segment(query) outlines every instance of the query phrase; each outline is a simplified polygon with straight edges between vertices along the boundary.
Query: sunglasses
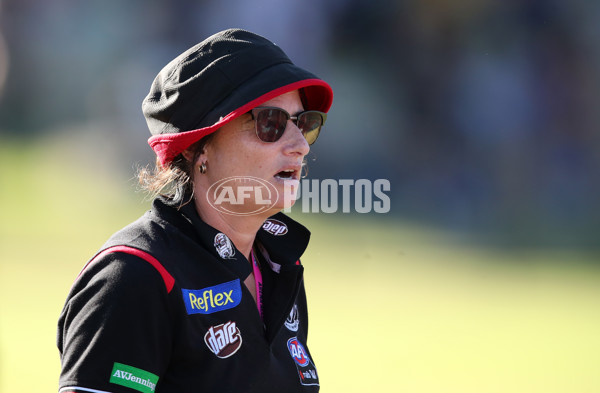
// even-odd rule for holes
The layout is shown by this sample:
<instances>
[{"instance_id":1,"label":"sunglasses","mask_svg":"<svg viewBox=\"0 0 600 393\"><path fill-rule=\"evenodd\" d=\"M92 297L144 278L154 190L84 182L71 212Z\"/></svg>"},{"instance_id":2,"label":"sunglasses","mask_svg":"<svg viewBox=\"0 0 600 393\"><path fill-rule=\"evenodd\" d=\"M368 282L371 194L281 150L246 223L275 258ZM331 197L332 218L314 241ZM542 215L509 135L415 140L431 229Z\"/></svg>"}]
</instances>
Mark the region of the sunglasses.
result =
<instances>
[{"instance_id":1,"label":"sunglasses","mask_svg":"<svg viewBox=\"0 0 600 393\"><path fill-rule=\"evenodd\" d=\"M287 121L291 119L301 131L308 144L311 145L315 142L319 135L320 131L326 120L328 114L317 111L305 111L300 113L296 116L292 116L286 111L280 108L274 107L259 107L249 111L255 123L256 134L261 141L270 143L278 141L284 133L287 126Z\"/></svg>"}]
</instances>

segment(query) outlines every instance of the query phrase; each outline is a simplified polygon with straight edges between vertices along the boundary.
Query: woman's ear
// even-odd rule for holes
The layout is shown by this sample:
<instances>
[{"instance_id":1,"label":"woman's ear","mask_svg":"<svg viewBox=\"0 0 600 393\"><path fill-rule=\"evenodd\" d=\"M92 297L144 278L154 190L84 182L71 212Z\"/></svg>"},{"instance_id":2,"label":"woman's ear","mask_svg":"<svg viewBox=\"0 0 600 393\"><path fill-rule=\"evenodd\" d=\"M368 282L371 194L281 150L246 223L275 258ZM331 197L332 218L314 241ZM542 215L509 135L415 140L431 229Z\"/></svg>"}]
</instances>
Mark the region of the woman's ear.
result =
<instances>
[{"instance_id":1,"label":"woman's ear","mask_svg":"<svg viewBox=\"0 0 600 393\"><path fill-rule=\"evenodd\" d=\"M199 141L193 144L181 153L184 158L190 163L194 166L199 160L206 161L207 149L214 134L214 133L204 137L204 138Z\"/></svg>"},{"instance_id":2,"label":"woman's ear","mask_svg":"<svg viewBox=\"0 0 600 393\"><path fill-rule=\"evenodd\" d=\"M206 150L205 146L199 151L198 151L192 147L187 149L181 153L185 159L193 165L199 160L205 158L203 158L206 154Z\"/></svg>"},{"instance_id":3,"label":"woman's ear","mask_svg":"<svg viewBox=\"0 0 600 393\"><path fill-rule=\"evenodd\" d=\"M188 148L181 153L187 161L192 163L193 164L195 154L193 151Z\"/></svg>"}]
</instances>

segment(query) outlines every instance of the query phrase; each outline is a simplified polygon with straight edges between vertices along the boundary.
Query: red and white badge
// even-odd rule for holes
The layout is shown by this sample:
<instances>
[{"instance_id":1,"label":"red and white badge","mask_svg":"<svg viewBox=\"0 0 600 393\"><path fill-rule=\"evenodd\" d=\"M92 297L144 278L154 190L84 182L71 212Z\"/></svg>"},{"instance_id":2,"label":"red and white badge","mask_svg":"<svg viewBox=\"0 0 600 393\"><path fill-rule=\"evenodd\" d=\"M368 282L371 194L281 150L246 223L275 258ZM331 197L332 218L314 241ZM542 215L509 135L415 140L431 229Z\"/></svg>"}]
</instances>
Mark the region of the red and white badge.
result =
<instances>
[{"instance_id":1,"label":"red and white badge","mask_svg":"<svg viewBox=\"0 0 600 393\"><path fill-rule=\"evenodd\" d=\"M291 337L287 343L288 349L297 369L301 384L309 386L312 385L319 385L319 380L315 365L311 360L303 344L299 341L297 337Z\"/></svg>"}]
</instances>

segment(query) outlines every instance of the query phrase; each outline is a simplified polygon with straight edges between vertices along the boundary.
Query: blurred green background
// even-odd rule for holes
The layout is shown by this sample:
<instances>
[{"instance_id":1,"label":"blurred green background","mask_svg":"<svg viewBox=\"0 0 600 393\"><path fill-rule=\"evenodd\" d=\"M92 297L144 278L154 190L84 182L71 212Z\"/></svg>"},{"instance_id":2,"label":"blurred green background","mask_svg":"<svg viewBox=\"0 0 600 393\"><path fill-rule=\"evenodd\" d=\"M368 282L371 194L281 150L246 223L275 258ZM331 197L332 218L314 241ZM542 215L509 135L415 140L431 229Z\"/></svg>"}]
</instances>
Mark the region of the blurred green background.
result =
<instances>
[{"instance_id":1,"label":"blurred green background","mask_svg":"<svg viewBox=\"0 0 600 393\"><path fill-rule=\"evenodd\" d=\"M495 1L300 0L144 1L1 0L0 11L0 393L56 391L60 364L55 343L56 322L71 283L85 262L112 233L141 215L150 204L134 187L135 168L153 162L140 105L156 73L174 56L216 31L236 25L261 33L278 43L295 61L332 83L336 97L324 133L309 155L310 179L390 179L391 212L384 214L316 214L294 210L292 215L313 230L312 242L304 258L311 317L310 347L318 367L323 392L600 392L600 241L600 135L598 131L600 95L600 4L579 0L564 2L535 0Z\"/></svg>"}]
</instances>

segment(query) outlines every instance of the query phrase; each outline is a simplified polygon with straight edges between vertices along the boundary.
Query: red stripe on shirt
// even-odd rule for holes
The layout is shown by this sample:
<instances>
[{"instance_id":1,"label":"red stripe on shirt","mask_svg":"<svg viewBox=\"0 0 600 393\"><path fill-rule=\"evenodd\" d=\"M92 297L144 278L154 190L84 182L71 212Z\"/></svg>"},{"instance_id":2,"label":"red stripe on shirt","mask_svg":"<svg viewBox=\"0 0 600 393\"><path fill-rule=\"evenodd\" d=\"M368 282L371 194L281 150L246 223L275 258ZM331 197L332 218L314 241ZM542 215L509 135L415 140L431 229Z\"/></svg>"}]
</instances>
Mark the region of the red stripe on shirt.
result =
<instances>
[{"instance_id":1,"label":"red stripe on shirt","mask_svg":"<svg viewBox=\"0 0 600 393\"><path fill-rule=\"evenodd\" d=\"M146 252L132 247L126 246L120 245L122 246L114 246L106 249L98 254L91 260L86 265L82 270L82 272L95 260L103 257L111 253L116 252L120 252L136 256L148 262L158 271L162 278L165 284L168 294L172 289L175 282L174 278L173 278L159 261L150 254Z\"/></svg>"}]
</instances>

